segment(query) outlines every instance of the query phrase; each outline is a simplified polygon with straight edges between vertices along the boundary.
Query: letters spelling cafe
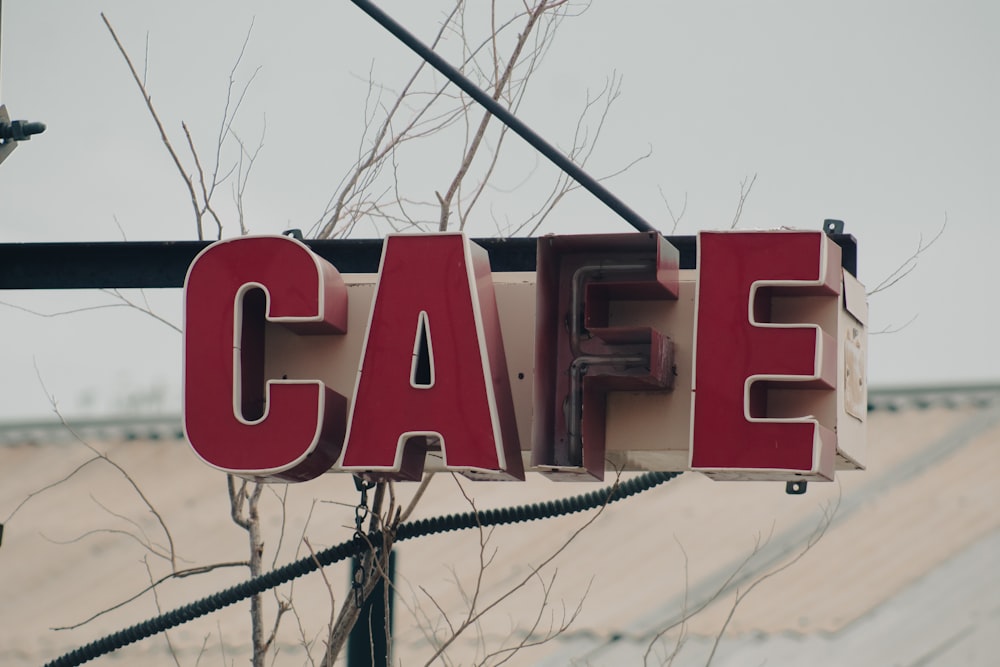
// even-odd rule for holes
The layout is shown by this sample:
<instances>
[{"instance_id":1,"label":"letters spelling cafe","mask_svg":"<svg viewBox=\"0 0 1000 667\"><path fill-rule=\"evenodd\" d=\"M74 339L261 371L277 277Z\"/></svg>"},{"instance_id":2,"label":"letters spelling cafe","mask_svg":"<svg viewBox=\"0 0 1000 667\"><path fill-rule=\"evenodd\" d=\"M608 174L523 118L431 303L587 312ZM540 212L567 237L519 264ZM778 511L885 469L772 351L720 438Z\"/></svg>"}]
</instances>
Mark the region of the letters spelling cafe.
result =
<instances>
[{"instance_id":1,"label":"letters spelling cafe","mask_svg":"<svg viewBox=\"0 0 1000 667\"><path fill-rule=\"evenodd\" d=\"M347 472L372 480L418 480L424 471L450 470L476 480L521 480L530 472L565 481L596 481L608 471L698 471L716 480L830 481L838 470L862 469L865 461L867 304L844 248L822 231L704 231L697 236L693 269L668 239L654 233L538 237L535 272L492 272L488 253L461 233L389 236L384 240L378 274L343 274L297 239L281 236L243 237L208 245L190 266L185 282L184 371L184 430L195 452L208 465L249 479L302 482L327 472Z\"/></svg>"}]
</instances>

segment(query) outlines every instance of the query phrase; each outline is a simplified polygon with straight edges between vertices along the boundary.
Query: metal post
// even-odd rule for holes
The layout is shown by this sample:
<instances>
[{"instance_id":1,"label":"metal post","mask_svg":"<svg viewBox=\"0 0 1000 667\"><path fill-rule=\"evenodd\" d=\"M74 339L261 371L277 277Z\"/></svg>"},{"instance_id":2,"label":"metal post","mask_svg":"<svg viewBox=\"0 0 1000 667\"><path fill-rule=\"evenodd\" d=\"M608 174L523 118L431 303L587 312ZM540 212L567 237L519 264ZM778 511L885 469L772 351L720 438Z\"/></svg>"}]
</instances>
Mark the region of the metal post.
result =
<instances>
[{"instance_id":1,"label":"metal post","mask_svg":"<svg viewBox=\"0 0 1000 667\"><path fill-rule=\"evenodd\" d=\"M357 620L348 637L347 652L347 667L379 667L390 664L391 654L391 639L393 623L394 576L396 553L393 549L389 555L387 576L390 585L386 596L386 578L381 578L363 604ZM352 557L351 582L360 566L360 557Z\"/></svg>"}]
</instances>

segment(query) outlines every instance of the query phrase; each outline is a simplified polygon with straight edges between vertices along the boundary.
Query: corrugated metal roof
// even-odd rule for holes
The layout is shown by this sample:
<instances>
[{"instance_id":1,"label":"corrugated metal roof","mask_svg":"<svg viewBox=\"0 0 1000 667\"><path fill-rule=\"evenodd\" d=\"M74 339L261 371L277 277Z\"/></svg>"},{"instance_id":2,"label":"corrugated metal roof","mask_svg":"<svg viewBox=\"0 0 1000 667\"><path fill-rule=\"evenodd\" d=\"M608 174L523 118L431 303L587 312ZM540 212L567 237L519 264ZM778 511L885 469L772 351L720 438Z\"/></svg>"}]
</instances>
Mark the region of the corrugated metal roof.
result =
<instances>
[{"instance_id":1,"label":"corrugated metal roof","mask_svg":"<svg viewBox=\"0 0 1000 667\"><path fill-rule=\"evenodd\" d=\"M638 497L609 506L589 525L594 513L493 529L483 551L491 561L481 582L480 607L525 582L449 648L450 664L474 664L491 650L520 641L541 609L541 620L529 640L539 640L582 600L583 606L572 625L554 640L516 655L508 664L638 664L651 646L649 664L660 664L673 649L680 626L657 642L656 636L687 610L705 609L684 623L685 639L673 665L704 664L739 591L796 557L832 505L837 508L828 532L798 561L756 587L741 601L724 632L713 664L995 665L987 650L1000 627L995 569L1000 541L1000 455L1000 402L982 387L872 394L876 407L869 415L870 466L867 472L842 474L834 485L812 484L805 496L787 496L779 483L719 483L691 473ZM115 469L100 461L88 464L65 483L30 498L7 523L0 555L0 665L33 665L158 612L151 594L71 631L49 628L77 623L149 585L144 555L155 577L169 568L124 532L163 545L166 538L134 490ZM78 430L129 472L167 521L183 566L245 559L247 537L229 519L223 476L199 462L163 428L157 440L125 440L135 426L121 421L112 427L83 424ZM402 664L424 663L434 638L448 630L438 606L453 624L463 617L480 569L480 540L476 530L429 537L399 545L395 655ZM284 538L275 559L282 509L275 492L266 497L267 557L280 565L307 552L299 539L304 532L316 550L350 537L357 494L349 476L329 475L288 489ZM30 444L0 446L0 520L31 493L66 476L93 455L84 446L37 435ZM248 652L246 602L169 632L183 664L193 664L204 644L204 665L222 657L240 662ZM321 636L330 614L329 594L318 574L310 574L279 593L292 596L302 625L286 615L281 628L278 664L306 663L303 645ZM479 509L544 500L592 490L593 485L558 484L534 477L522 484L460 482ZM246 578L245 568L229 568L166 583L159 590L159 605L167 610ZM454 479L438 474L417 507L414 518L469 509ZM124 649L106 663L172 664L163 635ZM327 570L338 601L348 594L344 565ZM583 526L571 543L536 577L531 573ZM416 485L399 484L400 499L411 497ZM12 429L0 428L0 442L10 443Z\"/></svg>"},{"instance_id":2,"label":"corrugated metal roof","mask_svg":"<svg viewBox=\"0 0 1000 667\"><path fill-rule=\"evenodd\" d=\"M716 648L714 635L692 634L687 637L674 665L705 665L713 647L716 651L712 664L718 667L742 667L746 665L809 665L813 667L840 667L846 664L907 667L996 665L997 659L997 630L1000 625L1000 577L990 576L1000 553L1000 530L960 552L866 614L836 632L726 633ZM536 664L551 667L568 664L615 665L641 664L650 642L623 635L611 642L605 637L576 637L565 642L561 651ZM781 604L782 599L772 595L769 604ZM653 656L663 656L667 652L661 647ZM648 664L662 664L652 656Z\"/></svg>"}]
</instances>

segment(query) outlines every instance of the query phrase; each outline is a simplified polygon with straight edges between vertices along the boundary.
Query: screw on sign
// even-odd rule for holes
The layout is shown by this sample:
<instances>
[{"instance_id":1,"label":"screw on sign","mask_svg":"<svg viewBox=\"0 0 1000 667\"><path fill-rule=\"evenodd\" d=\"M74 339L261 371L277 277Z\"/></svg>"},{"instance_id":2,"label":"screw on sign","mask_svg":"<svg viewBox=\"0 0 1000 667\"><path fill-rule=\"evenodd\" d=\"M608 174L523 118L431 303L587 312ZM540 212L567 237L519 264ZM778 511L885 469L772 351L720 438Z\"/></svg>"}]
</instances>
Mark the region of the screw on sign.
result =
<instances>
[{"instance_id":1,"label":"screw on sign","mask_svg":"<svg viewBox=\"0 0 1000 667\"><path fill-rule=\"evenodd\" d=\"M679 269L677 249L656 233L540 237L536 273L491 273L487 253L460 233L390 236L385 240L378 274L344 274L289 237L245 237L212 244L192 262L185 284L185 430L194 450L209 465L250 479L304 481L329 470L350 472L369 479L416 479L426 470L453 470L474 479L523 479L525 469L568 481L602 479L605 470L698 470L715 479L830 480L838 470L863 468L865 455L865 369L867 308L861 283L841 267L840 248L822 232L784 230L768 232L704 232L698 236L698 269Z\"/></svg>"}]
</instances>

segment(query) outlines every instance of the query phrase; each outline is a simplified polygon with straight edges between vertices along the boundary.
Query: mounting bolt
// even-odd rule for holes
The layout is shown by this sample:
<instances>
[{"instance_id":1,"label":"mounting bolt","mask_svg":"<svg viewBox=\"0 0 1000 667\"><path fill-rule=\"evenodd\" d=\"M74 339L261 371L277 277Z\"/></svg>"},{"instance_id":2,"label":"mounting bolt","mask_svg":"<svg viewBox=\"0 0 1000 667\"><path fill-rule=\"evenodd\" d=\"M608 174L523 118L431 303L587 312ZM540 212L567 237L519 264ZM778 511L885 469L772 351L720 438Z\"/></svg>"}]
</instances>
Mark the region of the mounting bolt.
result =
<instances>
[{"instance_id":1,"label":"mounting bolt","mask_svg":"<svg viewBox=\"0 0 1000 667\"><path fill-rule=\"evenodd\" d=\"M806 493L807 489L807 481L790 481L786 483L786 494L791 495L802 495Z\"/></svg>"},{"instance_id":2,"label":"mounting bolt","mask_svg":"<svg viewBox=\"0 0 1000 667\"><path fill-rule=\"evenodd\" d=\"M842 234L844 230L844 221L835 219L825 219L823 225L824 232L829 235Z\"/></svg>"},{"instance_id":3,"label":"mounting bolt","mask_svg":"<svg viewBox=\"0 0 1000 667\"><path fill-rule=\"evenodd\" d=\"M5 140L24 141L29 140L32 135L39 134L45 131L46 127L44 123L38 122L31 122L20 120L13 120L9 124L0 122L0 140Z\"/></svg>"}]
</instances>

